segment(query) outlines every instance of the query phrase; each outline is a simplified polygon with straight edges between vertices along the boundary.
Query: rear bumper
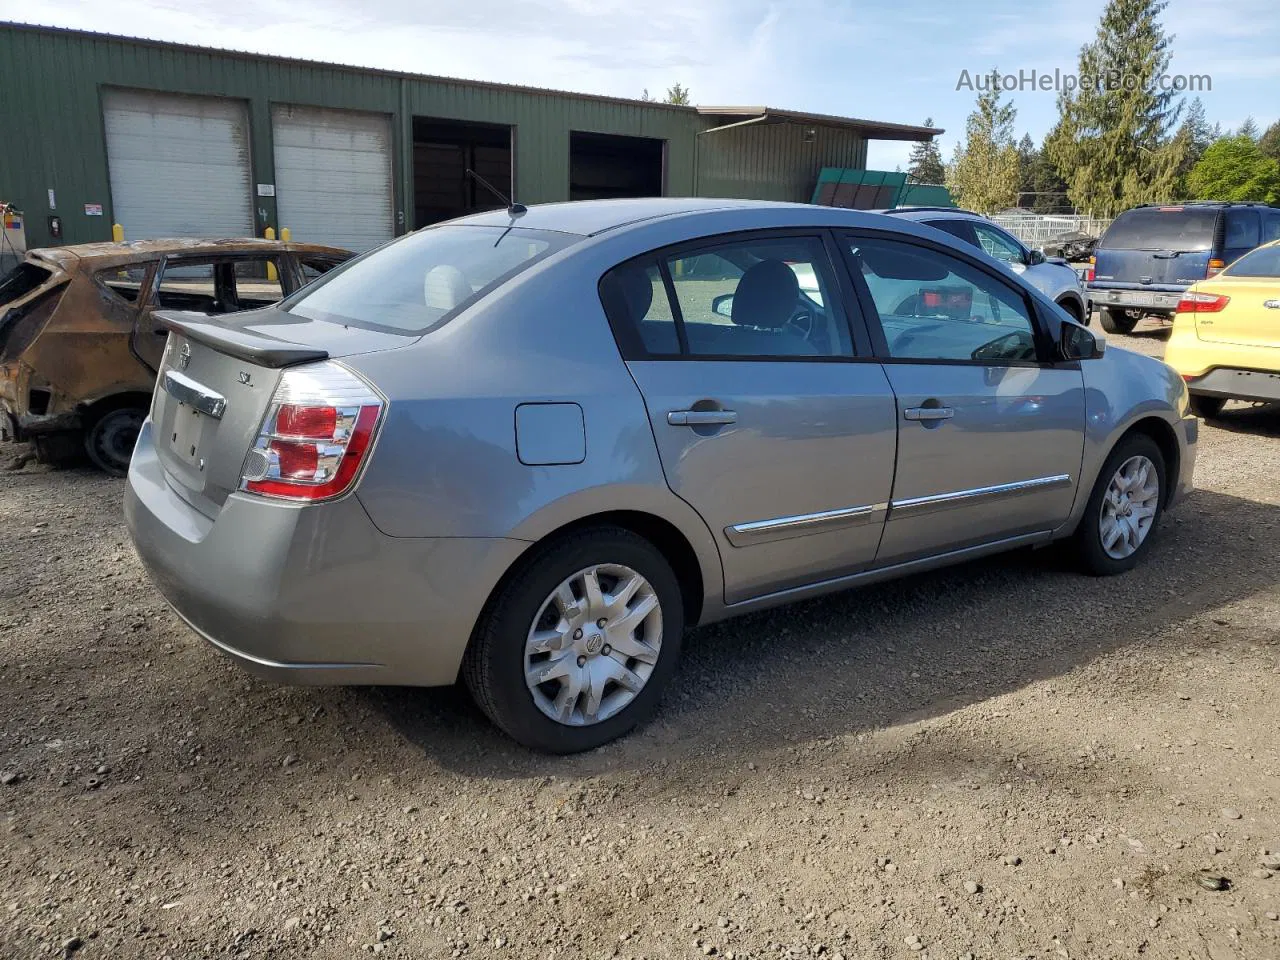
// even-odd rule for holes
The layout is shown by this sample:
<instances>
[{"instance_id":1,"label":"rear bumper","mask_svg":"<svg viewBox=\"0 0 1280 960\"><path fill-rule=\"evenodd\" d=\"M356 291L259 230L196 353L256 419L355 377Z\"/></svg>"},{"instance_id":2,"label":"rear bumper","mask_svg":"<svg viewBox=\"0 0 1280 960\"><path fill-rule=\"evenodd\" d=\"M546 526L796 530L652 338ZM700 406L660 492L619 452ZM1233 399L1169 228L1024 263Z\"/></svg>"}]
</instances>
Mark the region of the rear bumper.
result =
<instances>
[{"instance_id":1,"label":"rear bumper","mask_svg":"<svg viewBox=\"0 0 1280 960\"><path fill-rule=\"evenodd\" d=\"M1197 395L1264 402L1280 402L1280 372L1272 372L1223 367L1217 367L1187 382L1189 391Z\"/></svg>"},{"instance_id":2,"label":"rear bumper","mask_svg":"<svg viewBox=\"0 0 1280 960\"><path fill-rule=\"evenodd\" d=\"M214 521L195 510L169 487L154 448L151 422L146 421L128 475L124 515L135 546L153 582L182 619L217 648L252 673L276 682L320 685L359 684L448 685L455 681L470 634L493 585L527 545L524 541L472 538L394 538L379 532L354 496L322 505L298 506L233 493Z\"/></svg>"},{"instance_id":3,"label":"rear bumper","mask_svg":"<svg viewBox=\"0 0 1280 960\"><path fill-rule=\"evenodd\" d=\"M1154 313L1174 314L1182 295L1182 291L1111 288L1088 285L1085 291L1094 308L1112 307L1122 309L1138 309Z\"/></svg>"}]
</instances>

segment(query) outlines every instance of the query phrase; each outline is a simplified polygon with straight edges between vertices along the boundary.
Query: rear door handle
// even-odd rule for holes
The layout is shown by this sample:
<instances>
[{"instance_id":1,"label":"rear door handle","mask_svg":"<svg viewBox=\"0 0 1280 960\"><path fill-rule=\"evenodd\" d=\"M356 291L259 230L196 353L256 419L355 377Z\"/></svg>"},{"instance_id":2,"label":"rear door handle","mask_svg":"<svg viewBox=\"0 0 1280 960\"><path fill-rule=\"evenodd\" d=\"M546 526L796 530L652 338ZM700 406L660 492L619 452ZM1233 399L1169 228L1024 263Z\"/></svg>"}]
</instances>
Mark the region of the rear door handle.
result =
<instances>
[{"instance_id":1,"label":"rear door handle","mask_svg":"<svg viewBox=\"0 0 1280 960\"><path fill-rule=\"evenodd\" d=\"M904 409L903 413L904 419L912 421L939 421L953 418L955 414L954 408L946 407L916 407Z\"/></svg>"},{"instance_id":2,"label":"rear door handle","mask_svg":"<svg viewBox=\"0 0 1280 960\"><path fill-rule=\"evenodd\" d=\"M732 410L677 410L668 412L666 421L673 426L685 426L722 425L731 424L737 422L737 412Z\"/></svg>"}]
</instances>

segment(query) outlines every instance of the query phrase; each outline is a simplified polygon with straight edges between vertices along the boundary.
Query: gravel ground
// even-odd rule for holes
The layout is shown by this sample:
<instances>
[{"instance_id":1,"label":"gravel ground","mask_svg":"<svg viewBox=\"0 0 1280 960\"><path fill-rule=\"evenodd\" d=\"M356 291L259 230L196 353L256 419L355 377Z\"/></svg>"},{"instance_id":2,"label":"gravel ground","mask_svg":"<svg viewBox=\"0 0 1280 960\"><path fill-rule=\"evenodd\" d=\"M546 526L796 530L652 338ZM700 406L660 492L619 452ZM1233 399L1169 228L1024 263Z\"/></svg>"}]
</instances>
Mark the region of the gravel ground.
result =
<instances>
[{"instance_id":1,"label":"gravel ground","mask_svg":"<svg viewBox=\"0 0 1280 960\"><path fill-rule=\"evenodd\" d=\"M1280 412L1240 410L1203 429L1196 494L1166 519L1147 565L1122 578L1098 582L1070 573L1050 552L1022 553L698 629L657 720L618 744L565 760L529 754L495 733L459 691L281 689L245 676L187 631L146 582L120 522L121 483L87 471L50 472L36 464L0 474L0 957L461 957L580 957L1280 958L1280 630ZM1163 336L1143 329L1116 342L1158 354ZM1199 870L1225 878L1225 891L1202 887Z\"/></svg>"}]
</instances>

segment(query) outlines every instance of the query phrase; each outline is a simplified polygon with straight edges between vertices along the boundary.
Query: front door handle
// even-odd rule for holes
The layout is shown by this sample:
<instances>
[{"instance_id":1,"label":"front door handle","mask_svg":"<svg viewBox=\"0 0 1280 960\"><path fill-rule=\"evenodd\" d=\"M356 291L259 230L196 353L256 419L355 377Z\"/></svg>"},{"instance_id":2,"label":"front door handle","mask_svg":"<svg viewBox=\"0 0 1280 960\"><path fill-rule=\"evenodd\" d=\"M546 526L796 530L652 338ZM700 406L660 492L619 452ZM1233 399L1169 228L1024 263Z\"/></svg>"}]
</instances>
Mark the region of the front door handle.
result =
<instances>
[{"instance_id":1,"label":"front door handle","mask_svg":"<svg viewBox=\"0 0 1280 960\"><path fill-rule=\"evenodd\" d=\"M737 412L732 410L677 410L668 412L666 421L673 426L688 426L721 425L732 424L737 421Z\"/></svg>"},{"instance_id":2,"label":"front door handle","mask_svg":"<svg viewBox=\"0 0 1280 960\"><path fill-rule=\"evenodd\" d=\"M955 414L954 408L946 407L916 407L904 409L903 413L904 419L912 421L939 421L953 418Z\"/></svg>"}]
</instances>

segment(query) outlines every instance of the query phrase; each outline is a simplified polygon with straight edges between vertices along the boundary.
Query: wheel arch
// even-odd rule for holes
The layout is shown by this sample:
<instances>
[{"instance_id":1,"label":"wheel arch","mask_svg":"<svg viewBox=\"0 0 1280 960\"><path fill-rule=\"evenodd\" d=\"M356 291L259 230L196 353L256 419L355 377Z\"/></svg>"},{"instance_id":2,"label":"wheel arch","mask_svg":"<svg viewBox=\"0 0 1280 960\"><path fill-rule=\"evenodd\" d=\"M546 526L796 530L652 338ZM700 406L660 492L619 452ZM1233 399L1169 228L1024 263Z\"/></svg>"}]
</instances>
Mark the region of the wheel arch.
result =
<instances>
[{"instance_id":1,"label":"wheel arch","mask_svg":"<svg viewBox=\"0 0 1280 960\"><path fill-rule=\"evenodd\" d=\"M722 583L718 562L715 571L707 570L706 558L686 533L672 520L647 511L631 509L609 509L583 515L544 532L516 557L491 588L476 623L482 623L493 601L512 579L522 574L538 548L568 535L597 527L618 527L629 531L649 541L671 565L680 586L685 625L691 627L699 623L718 583Z\"/></svg>"},{"instance_id":2,"label":"wheel arch","mask_svg":"<svg viewBox=\"0 0 1280 960\"><path fill-rule=\"evenodd\" d=\"M82 424L86 430L102 415L113 410L130 407L136 407L145 411L149 410L152 400L152 393L137 390L121 390L81 404L79 410Z\"/></svg>"},{"instance_id":3,"label":"wheel arch","mask_svg":"<svg viewBox=\"0 0 1280 960\"><path fill-rule=\"evenodd\" d=\"M1107 456L1129 437L1136 435L1144 435L1150 438L1158 447L1164 460L1166 473L1164 488L1161 492L1161 510L1167 506L1173 493L1176 488L1181 467L1181 453L1177 437L1173 427L1160 416L1148 415L1141 417L1125 429L1108 451Z\"/></svg>"},{"instance_id":4,"label":"wheel arch","mask_svg":"<svg viewBox=\"0 0 1280 960\"><path fill-rule=\"evenodd\" d=\"M1088 319L1085 313L1085 307L1083 299L1073 291L1067 291L1056 298L1055 303L1066 311L1077 323L1086 324Z\"/></svg>"}]
</instances>

